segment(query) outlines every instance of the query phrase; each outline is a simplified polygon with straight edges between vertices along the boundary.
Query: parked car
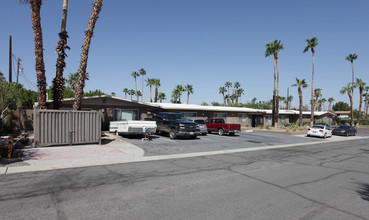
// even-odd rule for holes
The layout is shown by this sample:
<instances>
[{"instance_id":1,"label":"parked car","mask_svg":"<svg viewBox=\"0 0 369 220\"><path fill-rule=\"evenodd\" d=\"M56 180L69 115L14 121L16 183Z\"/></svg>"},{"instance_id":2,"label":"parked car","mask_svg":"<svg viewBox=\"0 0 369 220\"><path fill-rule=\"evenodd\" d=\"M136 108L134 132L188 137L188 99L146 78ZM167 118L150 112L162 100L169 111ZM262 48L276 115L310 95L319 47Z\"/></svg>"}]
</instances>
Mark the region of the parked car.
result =
<instances>
[{"instance_id":1,"label":"parked car","mask_svg":"<svg viewBox=\"0 0 369 220\"><path fill-rule=\"evenodd\" d=\"M149 134L155 133L156 131L157 126L155 122L153 121L147 121L131 120L128 120L124 121L111 121L109 127L109 132L114 133L117 135L144 135L144 133Z\"/></svg>"},{"instance_id":2,"label":"parked car","mask_svg":"<svg viewBox=\"0 0 369 220\"><path fill-rule=\"evenodd\" d=\"M220 118L210 118L210 119L205 120L208 131L208 133L215 132L216 132L221 136L225 134L234 135L235 133L239 133L241 129L241 125L239 124L229 124L225 123L224 119Z\"/></svg>"},{"instance_id":3,"label":"parked car","mask_svg":"<svg viewBox=\"0 0 369 220\"><path fill-rule=\"evenodd\" d=\"M199 119L193 119L192 121L197 123L199 125L200 133L203 135L207 135L208 131L207 127L206 126L205 120Z\"/></svg>"},{"instance_id":4,"label":"parked car","mask_svg":"<svg viewBox=\"0 0 369 220\"><path fill-rule=\"evenodd\" d=\"M164 133L169 134L170 139L174 139L178 137L176 136L188 136L192 139L195 139L200 133L199 125L195 122L192 122L187 119L183 114L166 112L159 112L151 118L146 118L145 120L157 121L156 122L157 127L156 131L160 133Z\"/></svg>"},{"instance_id":5,"label":"parked car","mask_svg":"<svg viewBox=\"0 0 369 220\"><path fill-rule=\"evenodd\" d=\"M333 134L336 135L350 136L349 135L355 136L357 132L356 128L353 127L348 125L339 125L339 126L333 129Z\"/></svg>"},{"instance_id":6,"label":"parked car","mask_svg":"<svg viewBox=\"0 0 369 220\"><path fill-rule=\"evenodd\" d=\"M328 137L332 137L332 131L330 126L316 125L313 126L307 129L307 134L308 138L310 136L322 137L324 138Z\"/></svg>"}]
</instances>

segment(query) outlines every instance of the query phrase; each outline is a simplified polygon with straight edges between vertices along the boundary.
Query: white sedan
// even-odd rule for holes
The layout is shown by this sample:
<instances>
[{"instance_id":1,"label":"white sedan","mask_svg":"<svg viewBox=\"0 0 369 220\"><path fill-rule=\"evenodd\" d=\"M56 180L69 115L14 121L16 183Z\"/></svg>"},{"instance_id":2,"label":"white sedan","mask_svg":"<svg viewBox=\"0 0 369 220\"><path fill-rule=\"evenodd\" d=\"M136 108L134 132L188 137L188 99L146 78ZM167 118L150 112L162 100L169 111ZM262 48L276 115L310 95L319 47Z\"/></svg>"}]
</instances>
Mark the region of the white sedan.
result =
<instances>
[{"instance_id":1,"label":"white sedan","mask_svg":"<svg viewBox=\"0 0 369 220\"><path fill-rule=\"evenodd\" d=\"M332 132L331 127L329 127L321 125L315 125L307 129L307 136L314 136L326 138L327 137L332 137Z\"/></svg>"}]
</instances>

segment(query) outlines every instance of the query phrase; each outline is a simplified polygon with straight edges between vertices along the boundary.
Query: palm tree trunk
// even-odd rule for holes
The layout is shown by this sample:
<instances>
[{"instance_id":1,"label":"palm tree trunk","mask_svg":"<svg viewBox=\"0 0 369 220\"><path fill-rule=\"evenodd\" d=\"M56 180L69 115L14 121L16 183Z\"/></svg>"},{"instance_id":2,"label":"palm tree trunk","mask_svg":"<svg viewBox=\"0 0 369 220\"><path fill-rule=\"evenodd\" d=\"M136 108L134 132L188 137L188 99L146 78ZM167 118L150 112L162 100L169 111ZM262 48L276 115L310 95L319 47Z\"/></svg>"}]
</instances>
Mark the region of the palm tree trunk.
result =
<instances>
[{"instance_id":1,"label":"palm tree trunk","mask_svg":"<svg viewBox=\"0 0 369 220\"><path fill-rule=\"evenodd\" d=\"M66 53L65 52L66 49L71 49L67 45L67 41L68 35L66 29L67 14L68 8L68 0L63 0L63 11L62 20L61 31L59 34L59 40L58 44L56 48L56 51L58 54L57 62L56 67L56 76L53 81L53 108L56 109L60 109L63 97L63 91L65 83L65 80L63 76L63 72L66 65L65 62Z\"/></svg>"},{"instance_id":2,"label":"palm tree trunk","mask_svg":"<svg viewBox=\"0 0 369 220\"><path fill-rule=\"evenodd\" d=\"M152 85L150 85L150 104L152 101Z\"/></svg>"},{"instance_id":3,"label":"palm tree trunk","mask_svg":"<svg viewBox=\"0 0 369 220\"><path fill-rule=\"evenodd\" d=\"M226 106L226 101L225 97L224 92L222 93L224 102L224 106Z\"/></svg>"},{"instance_id":4,"label":"palm tree trunk","mask_svg":"<svg viewBox=\"0 0 369 220\"><path fill-rule=\"evenodd\" d=\"M40 11L42 3L42 0L29 0L29 1L31 8L31 14L32 26L34 35L35 49L35 56L36 70L37 78L38 92L38 96L39 108L42 109L46 109L46 86L45 67L43 55L43 44L42 33L41 22Z\"/></svg>"},{"instance_id":5,"label":"palm tree trunk","mask_svg":"<svg viewBox=\"0 0 369 220\"><path fill-rule=\"evenodd\" d=\"M352 85L354 85L354 68L353 61L351 61L352 67ZM352 88L352 95L353 97L354 88Z\"/></svg>"},{"instance_id":6,"label":"palm tree trunk","mask_svg":"<svg viewBox=\"0 0 369 220\"><path fill-rule=\"evenodd\" d=\"M363 99L363 89L360 88L359 90L360 92L360 98L359 109L358 113L357 126L360 126L361 115L361 111Z\"/></svg>"},{"instance_id":7,"label":"palm tree trunk","mask_svg":"<svg viewBox=\"0 0 369 220\"><path fill-rule=\"evenodd\" d=\"M279 119L279 77L278 64L277 59L278 59L276 55L275 54L275 59L274 59L276 74L277 80L277 84L275 100L275 123L276 121L275 127L279 126L278 125Z\"/></svg>"},{"instance_id":8,"label":"palm tree trunk","mask_svg":"<svg viewBox=\"0 0 369 220\"><path fill-rule=\"evenodd\" d=\"M299 125L301 128L302 124L302 111L303 105L302 92L301 87L298 88L299 98Z\"/></svg>"},{"instance_id":9,"label":"palm tree trunk","mask_svg":"<svg viewBox=\"0 0 369 220\"><path fill-rule=\"evenodd\" d=\"M365 106L365 113L367 119L368 111L368 106L369 108L368 103L368 94L366 94L365 104L366 108Z\"/></svg>"},{"instance_id":10,"label":"palm tree trunk","mask_svg":"<svg viewBox=\"0 0 369 220\"><path fill-rule=\"evenodd\" d=\"M137 101L138 102L139 101L139 97L137 91L137 81L135 76L135 90Z\"/></svg>"},{"instance_id":11,"label":"palm tree trunk","mask_svg":"<svg viewBox=\"0 0 369 220\"><path fill-rule=\"evenodd\" d=\"M142 75L142 93L141 102L143 102L144 90L144 75Z\"/></svg>"},{"instance_id":12,"label":"palm tree trunk","mask_svg":"<svg viewBox=\"0 0 369 220\"><path fill-rule=\"evenodd\" d=\"M156 103L158 99L158 87L156 84L155 93L154 102Z\"/></svg>"},{"instance_id":13,"label":"palm tree trunk","mask_svg":"<svg viewBox=\"0 0 369 220\"><path fill-rule=\"evenodd\" d=\"M81 108L82 99L83 91L85 85L86 71L87 66L88 54L92 36L93 36L93 31L100 12L102 7L102 4L103 0L95 0L92 10L87 28L85 32L85 37L84 42L82 47L81 60L79 69L78 88L75 98L75 101L73 105L73 110L80 110Z\"/></svg>"},{"instance_id":14,"label":"palm tree trunk","mask_svg":"<svg viewBox=\"0 0 369 220\"><path fill-rule=\"evenodd\" d=\"M315 105L314 100L314 75L315 59L315 55L313 51L312 53L312 76L311 93L311 111L310 126L313 126L314 122L314 103Z\"/></svg>"},{"instance_id":15,"label":"palm tree trunk","mask_svg":"<svg viewBox=\"0 0 369 220\"><path fill-rule=\"evenodd\" d=\"M189 97L190 93L188 91L187 96L187 104L189 104Z\"/></svg>"},{"instance_id":16,"label":"palm tree trunk","mask_svg":"<svg viewBox=\"0 0 369 220\"><path fill-rule=\"evenodd\" d=\"M354 122L353 109L353 100L351 99L353 99L352 95L348 94L349 95L350 103L351 113L350 111L351 119L351 126L354 126Z\"/></svg>"}]
</instances>

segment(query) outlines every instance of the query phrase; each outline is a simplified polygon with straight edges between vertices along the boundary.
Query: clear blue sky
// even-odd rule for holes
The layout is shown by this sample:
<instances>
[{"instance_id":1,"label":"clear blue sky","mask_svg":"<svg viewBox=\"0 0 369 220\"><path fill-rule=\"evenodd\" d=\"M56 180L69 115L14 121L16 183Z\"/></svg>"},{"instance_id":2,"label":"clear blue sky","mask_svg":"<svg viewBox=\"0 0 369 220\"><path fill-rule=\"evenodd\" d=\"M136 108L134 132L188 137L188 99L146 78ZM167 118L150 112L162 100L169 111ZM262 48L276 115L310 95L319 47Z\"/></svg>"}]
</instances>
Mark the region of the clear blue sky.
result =
<instances>
[{"instance_id":1,"label":"clear blue sky","mask_svg":"<svg viewBox=\"0 0 369 220\"><path fill-rule=\"evenodd\" d=\"M284 49L279 55L280 85L280 96L286 96L288 86L294 98L292 106L298 107L297 87L291 87L296 77L307 80L309 87L303 91L305 105L310 97L312 62L311 52L303 53L307 38L317 37L319 41L316 51L315 77L314 88L321 88L325 99L332 97L337 101L349 102L347 95L340 95L339 90L351 80L351 64L344 58L351 53L358 53L358 59L354 62L355 76L369 83L369 31L368 27L369 15L369 1L365 0L319 0L307 1L285 0L278 1L272 0L249 1L245 0L133 0L115 1L105 1L96 27L90 50L87 71L90 75L90 80L86 84L85 91L99 89L108 94L115 92L119 97L123 97L122 88L134 88L134 80L131 76L131 72L143 68L147 71L146 77L161 79L160 92L165 92L169 103L172 90L178 84L193 84L195 93L190 96L190 103L200 104L204 101L209 103L213 101L222 102L222 97L217 90L227 81L235 82L239 81L245 93L241 101L246 102L255 97L259 100L268 100L272 98L273 82L273 57L264 57L266 43L279 39L284 44ZM13 35L13 55L22 59L22 66L30 84L22 74L20 81L26 88L35 90L36 82L34 50L34 38L32 30L29 5L18 5L15 0L4 0L0 9L1 30L0 35L0 69L8 79L8 47L9 35ZM68 43L71 48L68 54L65 76L78 70L84 33L91 12L92 0L69 0L67 28L70 37ZM55 75L55 67L57 55L55 51L61 24L62 1L44 0L41 13L45 54L46 76L49 87ZM148 101L149 90L147 86L144 92L144 101ZM358 106L358 91L355 91L355 106ZM137 87L141 89L141 77ZM182 95L182 100L186 101L186 95Z\"/></svg>"}]
</instances>

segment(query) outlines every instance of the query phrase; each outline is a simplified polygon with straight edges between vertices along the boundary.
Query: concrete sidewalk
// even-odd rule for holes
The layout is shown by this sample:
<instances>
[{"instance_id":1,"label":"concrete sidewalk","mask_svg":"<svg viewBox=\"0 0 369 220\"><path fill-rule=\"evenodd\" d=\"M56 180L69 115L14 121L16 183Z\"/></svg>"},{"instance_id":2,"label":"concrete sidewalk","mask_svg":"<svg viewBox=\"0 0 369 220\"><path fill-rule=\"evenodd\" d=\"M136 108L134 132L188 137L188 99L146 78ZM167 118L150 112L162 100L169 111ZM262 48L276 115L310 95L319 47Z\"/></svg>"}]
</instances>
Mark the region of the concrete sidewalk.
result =
<instances>
[{"instance_id":1,"label":"concrete sidewalk","mask_svg":"<svg viewBox=\"0 0 369 220\"><path fill-rule=\"evenodd\" d=\"M113 141L107 144L100 145L96 144L55 147L31 148L23 149L23 154L22 161L7 164L0 168L0 174L6 174L26 172L58 169L90 166L114 164L134 161L144 156L144 150L136 146L126 142L120 137L113 136Z\"/></svg>"}]
</instances>

